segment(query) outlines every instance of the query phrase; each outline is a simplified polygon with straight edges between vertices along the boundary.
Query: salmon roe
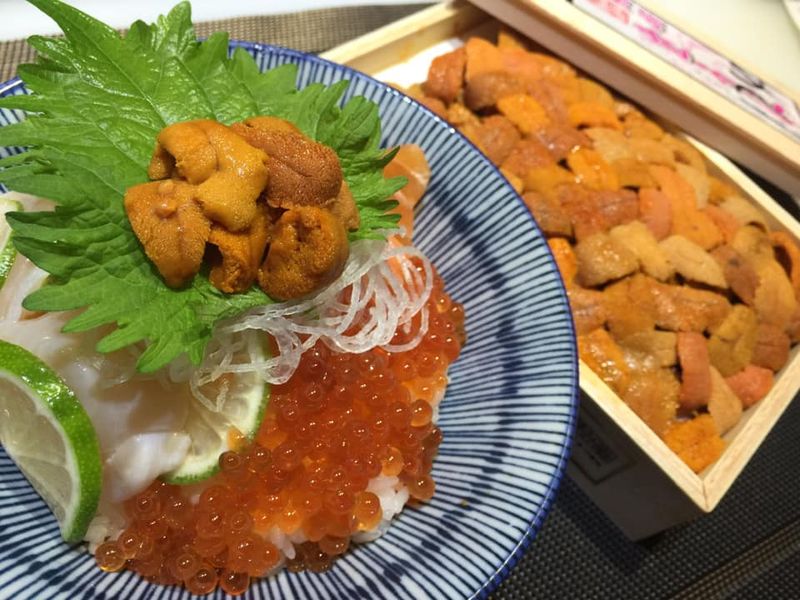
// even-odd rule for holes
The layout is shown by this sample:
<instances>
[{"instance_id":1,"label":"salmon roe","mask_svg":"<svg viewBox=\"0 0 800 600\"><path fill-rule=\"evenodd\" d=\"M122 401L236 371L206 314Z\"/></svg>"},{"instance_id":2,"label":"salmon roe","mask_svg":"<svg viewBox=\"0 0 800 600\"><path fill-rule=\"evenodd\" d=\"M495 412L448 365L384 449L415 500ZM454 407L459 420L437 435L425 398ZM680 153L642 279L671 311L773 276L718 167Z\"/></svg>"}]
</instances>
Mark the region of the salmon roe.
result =
<instances>
[{"instance_id":1,"label":"salmon roe","mask_svg":"<svg viewBox=\"0 0 800 600\"><path fill-rule=\"evenodd\" d=\"M367 489L370 480L380 475L399 477L415 500L426 501L434 495L431 467L443 434L432 422L434 410L445 390L447 368L457 358L464 340L464 314L461 306L451 301L437 275L428 305L429 327L420 344L410 351L390 353L378 348L362 354L335 354L320 342L303 354L295 375L285 384L273 387L263 421L253 444L244 443L233 433L235 451L224 452L219 458L220 472L209 481L194 505L180 487L158 481L126 503L127 527L117 539L100 545L95 555L98 566L107 572L130 568L148 580L167 585L181 584L194 594L208 594L219 587L230 595L244 594L252 577L260 577L279 565L282 554L265 536L276 527L285 534L302 533L308 541L295 545L296 557L285 562L288 570L323 572L348 548L353 533L375 529L383 518L379 497ZM398 331L391 344L407 343L414 334Z\"/></svg>"}]
</instances>

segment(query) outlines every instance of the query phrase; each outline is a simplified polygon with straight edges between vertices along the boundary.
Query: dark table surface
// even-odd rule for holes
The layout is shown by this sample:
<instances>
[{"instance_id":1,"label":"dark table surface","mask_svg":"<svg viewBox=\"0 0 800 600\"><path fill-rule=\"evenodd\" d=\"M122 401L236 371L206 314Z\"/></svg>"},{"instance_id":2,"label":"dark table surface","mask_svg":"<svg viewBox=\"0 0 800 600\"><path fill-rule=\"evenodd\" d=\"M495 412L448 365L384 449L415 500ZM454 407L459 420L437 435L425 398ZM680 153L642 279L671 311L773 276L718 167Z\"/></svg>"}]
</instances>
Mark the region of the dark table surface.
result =
<instances>
[{"instance_id":1,"label":"dark table surface","mask_svg":"<svg viewBox=\"0 0 800 600\"><path fill-rule=\"evenodd\" d=\"M733 599L800 600L800 478L797 466L800 461L800 402L793 403L713 513L639 543L629 542L568 476L564 479L548 518L523 558L491 596L496 600L516 600L526 598L634 598ZM420 5L358 7L321 10L285 16L244 18L197 24L200 36L219 30L229 31L232 38L273 43L318 53L425 7ZM18 64L33 59L30 50L21 42L0 43L0 81L12 76ZM799 219L798 207L787 195L761 181L766 190Z\"/></svg>"}]
</instances>

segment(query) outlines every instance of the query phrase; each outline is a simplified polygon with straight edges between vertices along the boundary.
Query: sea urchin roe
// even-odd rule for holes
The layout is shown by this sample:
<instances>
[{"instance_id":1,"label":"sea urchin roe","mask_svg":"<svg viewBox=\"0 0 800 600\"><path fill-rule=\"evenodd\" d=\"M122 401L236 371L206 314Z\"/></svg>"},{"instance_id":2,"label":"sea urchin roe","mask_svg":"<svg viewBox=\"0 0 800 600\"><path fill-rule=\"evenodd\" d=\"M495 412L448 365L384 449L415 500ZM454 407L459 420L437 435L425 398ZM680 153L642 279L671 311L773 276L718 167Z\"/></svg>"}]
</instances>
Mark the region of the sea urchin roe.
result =
<instances>
[{"instance_id":1,"label":"sea urchin roe","mask_svg":"<svg viewBox=\"0 0 800 600\"><path fill-rule=\"evenodd\" d=\"M181 287L199 271L212 224L193 198L193 186L185 182L169 180L142 184L132 187L125 193L124 204L132 229L142 244L149 259L155 264L169 287Z\"/></svg>"},{"instance_id":2,"label":"sea urchin roe","mask_svg":"<svg viewBox=\"0 0 800 600\"><path fill-rule=\"evenodd\" d=\"M397 477L416 501L430 500L436 487L430 473L443 434L431 418L445 388L447 367L457 357L464 339L464 310L447 296L438 276L426 308L430 311L429 329L416 348L399 354L377 349L359 355L334 353L321 343L304 353L295 375L284 385L274 386L264 419L254 444L220 455L220 472L207 484L194 505L180 487L156 482L125 504L129 522L118 539L101 544L95 556L99 567L113 572L127 566L148 580L163 584L181 584L194 594L208 594L219 587L232 596L244 593L252 578L263 576L280 564L281 551L265 537L276 528L284 534L302 535L308 541L295 545L296 556L285 563L288 570L323 572L348 548L352 536L361 531L375 531L383 518L380 494L367 488L377 476ZM400 343L413 332L399 332L393 343Z\"/></svg>"},{"instance_id":3,"label":"sea urchin roe","mask_svg":"<svg viewBox=\"0 0 800 600\"><path fill-rule=\"evenodd\" d=\"M132 227L146 254L170 287L184 287L200 270L204 256L211 264L209 282L223 293L247 292L257 280L264 291L275 299L283 301L314 293L338 278L350 253L347 230L358 230L360 223L358 208L343 175L336 151L303 135L292 123L273 117L255 117L229 127L215 121L204 119L171 124L160 131L147 175L159 180L132 186L125 193L124 206Z\"/></svg>"},{"instance_id":4,"label":"sea urchin roe","mask_svg":"<svg viewBox=\"0 0 800 600\"><path fill-rule=\"evenodd\" d=\"M267 165L271 174L265 192L267 204L277 208L296 208L302 206L327 206L337 197L342 186L343 175L337 154L330 148L303 135L293 124L279 118L262 116L251 118L231 126L232 130L254 147L263 150L267 155Z\"/></svg>"},{"instance_id":5,"label":"sea urchin roe","mask_svg":"<svg viewBox=\"0 0 800 600\"><path fill-rule=\"evenodd\" d=\"M264 152L252 146L223 124L210 120L196 120L177 123L165 127L158 135L158 142L175 160L175 169L171 176L177 176L196 186L196 198L209 218L233 232L248 228L256 214L256 200L268 182L267 157Z\"/></svg>"},{"instance_id":6,"label":"sea urchin roe","mask_svg":"<svg viewBox=\"0 0 800 600\"><path fill-rule=\"evenodd\" d=\"M286 300L306 295L331 283L341 275L349 255L349 244L344 224L329 211L318 207L309 206L287 210L277 221L266 258L258 273L258 279L261 286L273 299Z\"/></svg>"},{"instance_id":7,"label":"sea urchin roe","mask_svg":"<svg viewBox=\"0 0 800 600\"><path fill-rule=\"evenodd\" d=\"M243 231L234 233L216 224L212 225L208 242L217 249L220 258L213 257L208 280L218 289L226 293L245 292L251 287L255 279L270 238L273 222L269 207L262 203L258 203L255 217L249 227Z\"/></svg>"}]
</instances>

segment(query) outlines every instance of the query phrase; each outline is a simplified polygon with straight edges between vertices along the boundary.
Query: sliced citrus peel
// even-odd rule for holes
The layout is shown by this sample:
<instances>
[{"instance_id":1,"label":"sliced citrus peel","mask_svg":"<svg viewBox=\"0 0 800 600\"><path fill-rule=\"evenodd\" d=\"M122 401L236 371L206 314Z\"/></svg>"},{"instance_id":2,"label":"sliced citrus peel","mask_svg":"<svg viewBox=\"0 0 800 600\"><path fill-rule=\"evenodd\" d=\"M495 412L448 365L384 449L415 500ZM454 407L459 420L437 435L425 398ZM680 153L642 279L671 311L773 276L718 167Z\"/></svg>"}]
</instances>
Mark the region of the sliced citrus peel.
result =
<instances>
[{"instance_id":1,"label":"sliced citrus peel","mask_svg":"<svg viewBox=\"0 0 800 600\"><path fill-rule=\"evenodd\" d=\"M61 378L37 357L21 347L0 340L0 442L50 508L58 521L65 540L74 542L82 540L96 511L102 487L102 467L98 442L94 428L87 414L74 394Z\"/></svg>"},{"instance_id":2,"label":"sliced citrus peel","mask_svg":"<svg viewBox=\"0 0 800 600\"><path fill-rule=\"evenodd\" d=\"M0 197L0 288L2 288L14 263L17 253L11 239L11 229L6 220L5 215L9 212L22 210L22 206L18 201Z\"/></svg>"},{"instance_id":3,"label":"sliced citrus peel","mask_svg":"<svg viewBox=\"0 0 800 600\"><path fill-rule=\"evenodd\" d=\"M212 476L219 470L218 457L227 450L237 449L245 439L252 441L261 424L270 394L270 387L258 372L252 371L235 374L227 373L203 387L203 393L215 397L222 393L223 399L217 407L208 406L194 398L191 403L189 413L184 429L191 439L191 444L187 455L180 467L166 474L163 479L172 484L193 484ZM270 353L264 337L251 334L246 353L255 352L255 358L259 361L267 360Z\"/></svg>"}]
</instances>

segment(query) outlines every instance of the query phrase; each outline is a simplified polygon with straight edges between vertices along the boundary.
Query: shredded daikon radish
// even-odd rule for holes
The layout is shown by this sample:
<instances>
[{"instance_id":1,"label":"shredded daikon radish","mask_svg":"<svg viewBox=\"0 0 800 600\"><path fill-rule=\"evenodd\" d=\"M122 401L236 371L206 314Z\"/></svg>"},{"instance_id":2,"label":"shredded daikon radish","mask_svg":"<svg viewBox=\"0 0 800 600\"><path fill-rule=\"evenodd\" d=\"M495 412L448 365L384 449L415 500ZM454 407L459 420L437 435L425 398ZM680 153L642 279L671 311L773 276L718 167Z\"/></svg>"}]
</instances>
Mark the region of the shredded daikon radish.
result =
<instances>
[{"instance_id":1,"label":"shredded daikon radish","mask_svg":"<svg viewBox=\"0 0 800 600\"><path fill-rule=\"evenodd\" d=\"M202 364L193 370L188 364L171 366L170 377L174 380L189 379L193 395L211 410L221 410L226 400L226 386L214 383L227 374L256 373L270 384L284 384L295 371L303 352L321 340L335 352L362 353L379 346L394 353L414 348L427 332L428 316L425 306L433 287L433 270L427 258L413 246L395 246L379 240L362 240L352 244L348 261L342 276L322 292L310 298L259 307L217 326ZM272 337L277 348L276 355L265 358L261 344L265 333ZM391 341L398 330L412 338L402 345L392 345ZM419 327L412 335L414 318L419 314Z\"/></svg>"}]
</instances>

